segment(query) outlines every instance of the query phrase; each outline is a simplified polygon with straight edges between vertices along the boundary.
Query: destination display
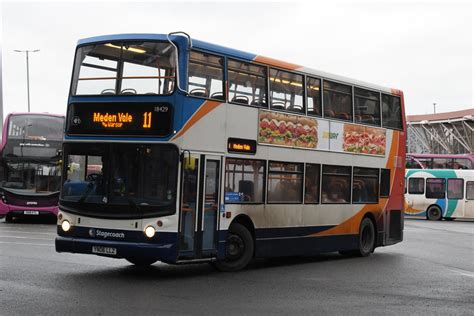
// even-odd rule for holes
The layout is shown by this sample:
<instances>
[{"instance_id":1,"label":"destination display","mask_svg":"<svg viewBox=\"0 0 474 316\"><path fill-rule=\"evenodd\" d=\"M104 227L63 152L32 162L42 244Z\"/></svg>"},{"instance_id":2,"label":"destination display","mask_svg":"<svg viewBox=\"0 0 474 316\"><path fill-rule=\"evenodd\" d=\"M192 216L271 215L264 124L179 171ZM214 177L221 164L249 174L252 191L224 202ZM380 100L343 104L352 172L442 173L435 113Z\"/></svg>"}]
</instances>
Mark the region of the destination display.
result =
<instances>
[{"instance_id":1,"label":"destination display","mask_svg":"<svg viewBox=\"0 0 474 316\"><path fill-rule=\"evenodd\" d=\"M256 142L255 140L236 138L228 138L228 152L237 153L255 154L256 152Z\"/></svg>"},{"instance_id":2,"label":"destination display","mask_svg":"<svg viewBox=\"0 0 474 316\"><path fill-rule=\"evenodd\" d=\"M67 134L80 135L102 135L133 136L155 136L162 137L170 134L172 126L172 109L170 105L165 103L156 104L130 103L110 104L99 103L95 104L70 104L68 116Z\"/></svg>"}]
</instances>

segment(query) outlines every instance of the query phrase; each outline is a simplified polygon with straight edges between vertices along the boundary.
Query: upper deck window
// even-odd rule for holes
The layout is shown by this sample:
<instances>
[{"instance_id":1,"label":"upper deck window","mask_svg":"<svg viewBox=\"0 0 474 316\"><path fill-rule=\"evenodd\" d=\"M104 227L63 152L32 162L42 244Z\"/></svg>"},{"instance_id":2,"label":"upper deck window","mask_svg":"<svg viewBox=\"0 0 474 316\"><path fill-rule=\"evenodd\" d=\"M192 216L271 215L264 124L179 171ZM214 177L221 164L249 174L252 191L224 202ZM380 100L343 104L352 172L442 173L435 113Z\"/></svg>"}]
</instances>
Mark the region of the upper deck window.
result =
<instances>
[{"instance_id":1,"label":"upper deck window","mask_svg":"<svg viewBox=\"0 0 474 316\"><path fill-rule=\"evenodd\" d=\"M8 139L19 139L25 141L31 140L48 141L61 141L63 137L64 123L64 117L37 115L28 114L30 115L11 115L8 126Z\"/></svg>"},{"instance_id":2,"label":"upper deck window","mask_svg":"<svg viewBox=\"0 0 474 316\"><path fill-rule=\"evenodd\" d=\"M305 113L303 101L303 92L304 88L303 83L303 77L304 76L276 69L270 69L270 86L271 108L278 110L285 110L294 112Z\"/></svg>"},{"instance_id":3,"label":"upper deck window","mask_svg":"<svg viewBox=\"0 0 474 316\"><path fill-rule=\"evenodd\" d=\"M327 118L335 118L343 120L352 121L352 87L348 85L341 84L329 81L324 81L324 116Z\"/></svg>"},{"instance_id":4,"label":"upper deck window","mask_svg":"<svg viewBox=\"0 0 474 316\"><path fill-rule=\"evenodd\" d=\"M231 60L229 58L228 63L229 99L230 102L248 105L252 105L266 107L267 102L266 101L266 67L248 63Z\"/></svg>"},{"instance_id":5,"label":"upper deck window","mask_svg":"<svg viewBox=\"0 0 474 316\"><path fill-rule=\"evenodd\" d=\"M190 95L221 100L224 100L223 88L224 58L204 53L197 52L191 50L189 59L188 80L188 90Z\"/></svg>"},{"instance_id":6,"label":"upper deck window","mask_svg":"<svg viewBox=\"0 0 474 316\"><path fill-rule=\"evenodd\" d=\"M382 94L382 121L383 127L390 128L399 129L403 128L402 124L401 103L399 97Z\"/></svg>"},{"instance_id":7,"label":"upper deck window","mask_svg":"<svg viewBox=\"0 0 474 316\"><path fill-rule=\"evenodd\" d=\"M142 95L146 94L153 95L164 95L171 94L174 90L176 70L175 61L175 50L169 43L151 42L118 42L89 45L78 48L76 56L72 94L77 95Z\"/></svg>"},{"instance_id":8,"label":"upper deck window","mask_svg":"<svg viewBox=\"0 0 474 316\"><path fill-rule=\"evenodd\" d=\"M307 78L307 84L306 82L307 90L307 113L310 115L322 116L321 103L321 93L320 88L321 84L321 80L316 78L308 77Z\"/></svg>"},{"instance_id":9,"label":"upper deck window","mask_svg":"<svg viewBox=\"0 0 474 316\"><path fill-rule=\"evenodd\" d=\"M378 92L363 89L355 87L354 89L355 99L355 121L358 123L380 126L380 96Z\"/></svg>"}]
</instances>

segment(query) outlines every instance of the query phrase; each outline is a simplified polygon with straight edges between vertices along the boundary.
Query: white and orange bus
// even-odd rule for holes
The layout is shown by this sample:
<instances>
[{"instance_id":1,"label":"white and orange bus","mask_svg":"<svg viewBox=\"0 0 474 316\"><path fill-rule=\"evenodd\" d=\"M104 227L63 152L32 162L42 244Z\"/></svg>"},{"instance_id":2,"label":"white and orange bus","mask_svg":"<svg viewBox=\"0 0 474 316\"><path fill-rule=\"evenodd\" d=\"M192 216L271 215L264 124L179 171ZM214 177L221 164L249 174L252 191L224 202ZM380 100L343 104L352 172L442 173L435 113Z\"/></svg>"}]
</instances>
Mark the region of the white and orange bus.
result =
<instances>
[{"instance_id":1,"label":"white and orange bus","mask_svg":"<svg viewBox=\"0 0 474 316\"><path fill-rule=\"evenodd\" d=\"M213 262L218 269L229 271L243 269L252 258L313 254L338 251L344 254L367 256L377 247L395 244L403 239L403 191L405 159L405 120L403 95L401 91L341 77L300 66L196 40L186 35L129 34L96 37L80 40L77 47L68 105L66 134L63 150L64 165L56 247L57 252L85 253L126 259L134 264L145 265L158 261L173 263Z\"/></svg>"}]
</instances>

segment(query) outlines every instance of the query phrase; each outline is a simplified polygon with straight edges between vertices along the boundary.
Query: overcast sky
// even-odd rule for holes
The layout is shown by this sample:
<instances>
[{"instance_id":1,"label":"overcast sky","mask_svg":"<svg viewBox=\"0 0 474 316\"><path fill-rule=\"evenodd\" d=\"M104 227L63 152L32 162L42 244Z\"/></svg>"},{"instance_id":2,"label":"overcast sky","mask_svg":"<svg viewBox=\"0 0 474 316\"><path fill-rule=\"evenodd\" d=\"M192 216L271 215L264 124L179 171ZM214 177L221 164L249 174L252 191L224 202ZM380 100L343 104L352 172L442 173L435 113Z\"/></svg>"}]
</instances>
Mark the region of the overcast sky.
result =
<instances>
[{"instance_id":1,"label":"overcast sky","mask_svg":"<svg viewBox=\"0 0 474 316\"><path fill-rule=\"evenodd\" d=\"M443 1L433 3L429 1L327 1L317 2L204 2L103 2L75 2L69 3L37 1L33 2L2 1L2 33L4 113L27 111L25 54L13 53L13 49L41 49L30 56L31 111L40 112L65 113L75 46L78 39L98 35L120 33L166 33L179 30L186 31L194 38L298 64L328 72L403 90L408 114L432 113L434 101L439 112L473 108L473 9L471 1Z\"/></svg>"}]
</instances>

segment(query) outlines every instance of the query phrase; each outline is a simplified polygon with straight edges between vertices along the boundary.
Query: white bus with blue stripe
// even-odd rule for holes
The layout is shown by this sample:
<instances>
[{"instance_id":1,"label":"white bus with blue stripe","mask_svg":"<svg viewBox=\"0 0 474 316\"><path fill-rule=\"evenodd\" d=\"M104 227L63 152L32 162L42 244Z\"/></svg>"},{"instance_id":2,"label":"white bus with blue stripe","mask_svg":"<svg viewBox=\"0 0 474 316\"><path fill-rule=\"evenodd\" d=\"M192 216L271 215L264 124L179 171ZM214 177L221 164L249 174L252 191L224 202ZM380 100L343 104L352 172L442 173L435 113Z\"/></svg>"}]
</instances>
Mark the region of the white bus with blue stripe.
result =
<instances>
[{"instance_id":1,"label":"white bus with blue stripe","mask_svg":"<svg viewBox=\"0 0 474 316\"><path fill-rule=\"evenodd\" d=\"M406 176L405 201L405 215L413 217L422 217L431 220L439 220L443 219L447 220L467 218L474 219L474 170L433 169L406 169Z\"/></svg>"}]
</instances>

